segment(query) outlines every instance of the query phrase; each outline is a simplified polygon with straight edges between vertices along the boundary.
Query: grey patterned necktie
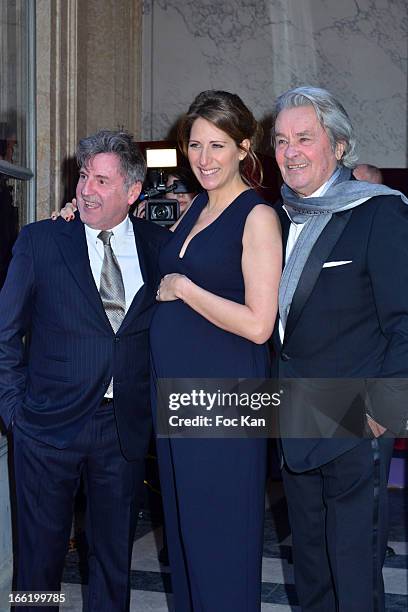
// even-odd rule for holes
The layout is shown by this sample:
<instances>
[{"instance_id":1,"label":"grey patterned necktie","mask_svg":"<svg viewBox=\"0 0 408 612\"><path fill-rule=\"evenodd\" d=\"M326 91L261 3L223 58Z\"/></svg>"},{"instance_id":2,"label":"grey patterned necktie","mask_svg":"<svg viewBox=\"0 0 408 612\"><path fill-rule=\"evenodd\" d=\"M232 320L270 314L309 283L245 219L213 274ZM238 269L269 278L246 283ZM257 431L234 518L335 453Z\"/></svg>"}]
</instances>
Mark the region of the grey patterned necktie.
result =
<instances>
[{"instance_id":1,"label":"grey patterned necktie","mask_svg":"<svg viewBox=\"0 0 408 612\"><path fill-rule=\"evenodd\" d=\"M98 235L104 246L104 256L101 273L100 286L99 291L105 311L114 332L116 333L120 326L125 316L125 293L122 275L119 264L110 244L110 242L113 232L109 231L101 231ZM111 395L113 390L113 380L111 380L107 389L106 394Z\"/></svg>"},{"instance_id":2,"label":"grey patterned necktie","mask_svg":"<svg viewBox=\"0 0 408 612\"><path fill-rule=\"evenodd\" d=\"M104 246L104 256L101 273L100 286L99 291L105 311L115 333L119 328L125 315L125 293L123 280L119 264L113 252L110 242L113 232L109 231L101 231L98 235Z\"/></svg>"}]
</instances>

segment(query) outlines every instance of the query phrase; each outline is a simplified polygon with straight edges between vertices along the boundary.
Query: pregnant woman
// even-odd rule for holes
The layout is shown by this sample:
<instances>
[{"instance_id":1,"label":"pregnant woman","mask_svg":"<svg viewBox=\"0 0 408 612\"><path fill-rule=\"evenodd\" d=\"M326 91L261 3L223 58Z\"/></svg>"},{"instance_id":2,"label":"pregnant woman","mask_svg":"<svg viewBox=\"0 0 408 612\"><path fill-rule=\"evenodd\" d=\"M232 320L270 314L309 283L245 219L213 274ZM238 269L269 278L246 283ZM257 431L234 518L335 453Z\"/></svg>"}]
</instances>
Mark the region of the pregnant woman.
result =
<instances>
[{"instance_id":1,"label":"pregnant woman","mask_svg":"<svg viewBox=\"0 0 408 612\"><path fill-rule=\"evenodd\" d=\"M251 187L259 176L259 162L252 148L259 128L252 114L237 95L221 91L207 91L198 95L179 125L180 141L194 173L203 189L173 228L174 236L162 249L160 265L163 278L157 293L158 307L151 326L153 409L157 410L155 394L157 380L161 378L263 378L269 376L269 354L266 342L271 334L277 313L277 298L282 256L280 229L276 213ZM261 606L261 574L266 456L266 439L204 439L158 438L157 447L175 605L176 612L257 612ZM62 214L65 219L71 218L75 205L67 205Z\"/></svg>"},{"instance_id":2,"label":"pregnant woman","mask_svg":"<svg viewBox=\"0 0 408 612\"><path fill-rule=\"evenodd\" d=\"M258 129L255 119L238 96L222 91L206 91L198 95L179 125L180 140L195 175L205 191L197 196L183 216L173 228L174 236L163 248L160 260L162 279L157 295L159 305L151 325L151 341L153 380L164 378L260 378L269 376L269 357L266 342L271 334L276 317L278 285L281 271L281 240L279 226L275 212L251 187L258 172L258 161L252 148ZM175 607L176 612L254 612L260 609L266 446L264 439L203 439L159 438L157 444Z\"/></svg>"}]
</instances>

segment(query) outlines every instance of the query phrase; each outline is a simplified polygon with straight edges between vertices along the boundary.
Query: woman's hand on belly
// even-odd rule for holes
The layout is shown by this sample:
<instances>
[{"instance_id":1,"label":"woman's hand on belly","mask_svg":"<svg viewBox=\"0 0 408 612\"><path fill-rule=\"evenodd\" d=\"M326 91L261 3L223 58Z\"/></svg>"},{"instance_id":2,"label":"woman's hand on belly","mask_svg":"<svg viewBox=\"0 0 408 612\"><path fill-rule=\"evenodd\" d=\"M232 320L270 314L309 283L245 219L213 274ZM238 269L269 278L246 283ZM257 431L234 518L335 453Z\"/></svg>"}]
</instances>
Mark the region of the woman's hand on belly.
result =
<instances>
[{"instance_id":1,"label":"woman's hand on belly","mask_svg":"<svg viewBox=\"0 0 408 612\"><path fill-rule=\"evenodd\" d=\"M179 299L181 295L183 283L188 282L188 278L184 275L177 273L173 273L164 276L161 281L159 287L157 291L156 298L157 301L171 301Z\"/></svg>"}]
</instances>

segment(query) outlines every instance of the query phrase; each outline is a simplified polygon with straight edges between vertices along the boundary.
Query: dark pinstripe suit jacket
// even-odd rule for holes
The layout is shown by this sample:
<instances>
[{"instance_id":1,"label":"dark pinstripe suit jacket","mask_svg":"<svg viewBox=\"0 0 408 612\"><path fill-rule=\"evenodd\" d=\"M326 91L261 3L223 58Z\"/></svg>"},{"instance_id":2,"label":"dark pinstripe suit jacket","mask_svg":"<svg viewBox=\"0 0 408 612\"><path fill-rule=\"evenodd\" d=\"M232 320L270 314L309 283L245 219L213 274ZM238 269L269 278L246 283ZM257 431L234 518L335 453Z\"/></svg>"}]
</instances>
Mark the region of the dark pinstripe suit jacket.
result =
<instances>
[{"instance_id":1,"label":"dark pinstripe suit jacket","mask_svg":"<svg viewBox=\"0 0 408 612\"><path fill-rule=\"evenodd\" d=\"M90 267L83 223L77 217L74 222L67 223L60 219L55 222L48 220L27 225L22 230L16 243L6 282L0 296L0 414L7 428L12 422L30 436L59 448L65 448L90 418L100 404L112 375L114 379L115 411L122 451L129 460L144 456L151 430L151 417L149 401L149 361L148 330L155 303L155 293L159 280L157 262L160 245L171 236L166 230L139 219L132 218L142 275L145 282L136 295L116 336L106 316ZM28 349L24 351L23 336L29 335Z\"/></svg>"}]
</instances>

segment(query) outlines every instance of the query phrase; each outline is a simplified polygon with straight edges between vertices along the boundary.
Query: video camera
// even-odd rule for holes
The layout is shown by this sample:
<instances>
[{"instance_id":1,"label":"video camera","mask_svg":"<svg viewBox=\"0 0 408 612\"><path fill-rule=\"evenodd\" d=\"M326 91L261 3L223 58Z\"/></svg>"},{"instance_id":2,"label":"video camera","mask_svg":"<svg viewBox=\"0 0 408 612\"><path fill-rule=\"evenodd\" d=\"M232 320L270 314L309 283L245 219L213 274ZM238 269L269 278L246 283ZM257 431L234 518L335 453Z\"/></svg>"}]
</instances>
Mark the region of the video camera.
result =
<instances>
[{"instance_id":1,"label":"video camera","mask_svg":"<svg viewBox=\"0 0 408 612\"><path fill-rule=\"evenodd\" d=\"M162 182L158 182L155 187L147 190L140 195L139 202L146 200L145 210L146 214L145 216L147 220L166 226L173 225L180 215L179 202L175 199L164 198L164 195L171 192L176 193L188 193L187 187L180 180L176 180L168 187Z\"/></svg>"},{"instance_id":2,"label":"video camera","mask_svg":"<svg viewBox=\"0 0 408 612\"><path fill-rule=\"evenodd\" d=\"M146 219L165 226L174 224L180 215L180 209L178 200L161 197L168 193L190 193L190 188L182 181L177 179L168 187L158 184L156 188L149 189L140 195L139 202L146 200Z\"/></svg>"},{"instance_id":3,"label":"video camera","mask_svg":"<svg viewBox=\"0 0 408 612\"><path fill-rule=\"evenodd\" d=\"M179 202L175 199L169 199L163 196L171 192L180 193L187 192L186 188L180 181L176 181L168 187L166 187L163 168L173 168L177 166L177 154L176 149L146 149L146 156L147 166L149 170L149 177L152 187L144 191L139 198L139 203L146 200L145 207L145 219L164 226L171 226L176 222L180 215Z\"/></svg>"}]
</instances>

